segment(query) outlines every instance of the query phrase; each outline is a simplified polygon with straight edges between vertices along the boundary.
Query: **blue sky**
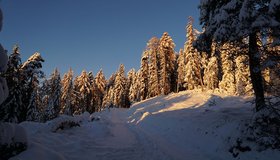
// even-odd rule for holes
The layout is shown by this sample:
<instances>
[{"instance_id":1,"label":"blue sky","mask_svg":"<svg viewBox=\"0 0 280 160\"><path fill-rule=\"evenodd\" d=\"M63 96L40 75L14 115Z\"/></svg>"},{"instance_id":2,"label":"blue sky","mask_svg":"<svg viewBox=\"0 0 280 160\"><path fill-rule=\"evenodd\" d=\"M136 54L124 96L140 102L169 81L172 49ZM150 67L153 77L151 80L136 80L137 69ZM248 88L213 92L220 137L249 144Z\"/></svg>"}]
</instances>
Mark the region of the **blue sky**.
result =
<instances>
[{"instance_id":1,"label":"blue sky","mask_svg":"<svg viewBox=\"0 0 280 160\"><path fill-rule=\"evenodd\" d=\"M93 71L95 75L101 67L107 78L118 69L119 64L123 63L127 71L132 68L138 69L140 65L140 59L142 52L145 48L147 42L151 37L155 36L160 38L163 32L168 32L173 39L176 45L176 51L182 48L186 39L185 27L187 23L187 17L191 15L194 19L194 26L200 30L198 19L199 17L199 11L197 7L200 1L198 0L98 0L0 0L0 4L4 15L4 25L0 34L0 43L10 52L14 44L19 44L21 50L22 60L24 61L36 51L40 52L45 61L43 65L43 71L48 75L57 67L63 75L71 66L77 76L84 69L88 71Z\"/></svg>"}]
</instances>

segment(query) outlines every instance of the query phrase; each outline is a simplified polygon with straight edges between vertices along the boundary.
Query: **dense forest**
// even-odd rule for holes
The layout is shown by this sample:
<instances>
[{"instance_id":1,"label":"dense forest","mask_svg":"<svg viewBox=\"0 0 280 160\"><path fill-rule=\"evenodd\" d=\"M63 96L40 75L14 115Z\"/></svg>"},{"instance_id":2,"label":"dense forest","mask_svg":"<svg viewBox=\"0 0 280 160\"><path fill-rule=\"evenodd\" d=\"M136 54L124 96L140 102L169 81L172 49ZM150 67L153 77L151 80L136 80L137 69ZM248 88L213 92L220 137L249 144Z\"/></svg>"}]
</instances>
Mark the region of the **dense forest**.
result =
<instances>
[{"instance_id":1,"label":"dense forest","mask_svg":"<svg viewBox=\"0 0 280 160\"><path fill-rule=\"evenodd\" d=\"M166 32L159 38L153 37L149 40L140 60L140 69L137 71L134 69L129 70L126 76L124 64L120 65L119 69L106 80L101 69L95 76L92 72L83 71L78 77L73 77L74 74L71 68L62 78L57 68L47 79L42 70L44 60L39 53L33 54L27 61L22 63L21 58L20 49L18 45L14 46L12 52L9 56L8 64L8 68L5 74L8 83L9 91L9 96L1 106L0 116L2 121L17 122L27 121L26 120L43 122L55 118L60 114L65 114L69 115L80 114L86 111L90 113L97 112L109 107L118 107L129 108L132 102L136 102L160 95L166 95L172 92L176 92L187 90L200 89L201 91L212 90L218 90L221 92L232 95L252 95L254 92L250 77L249 57L247 53L249 49L249 37L245 37L238 41L222 43L213 39L210 47L206 51L200 51L192 46L198 37L208 32L201 32L193 28L193 19L189 16L189 21L186 27L186 43L178 53L174 52L175 44L170 35ZM279 55L280 47L272 47L274 40L271 33L265 34L261 32L257 32L256 37L257 48L260 54L260 60L262 80L262 84L267 95L274 95L279 92L280 81L279 74Z\"/></svg>"}]
</instances>

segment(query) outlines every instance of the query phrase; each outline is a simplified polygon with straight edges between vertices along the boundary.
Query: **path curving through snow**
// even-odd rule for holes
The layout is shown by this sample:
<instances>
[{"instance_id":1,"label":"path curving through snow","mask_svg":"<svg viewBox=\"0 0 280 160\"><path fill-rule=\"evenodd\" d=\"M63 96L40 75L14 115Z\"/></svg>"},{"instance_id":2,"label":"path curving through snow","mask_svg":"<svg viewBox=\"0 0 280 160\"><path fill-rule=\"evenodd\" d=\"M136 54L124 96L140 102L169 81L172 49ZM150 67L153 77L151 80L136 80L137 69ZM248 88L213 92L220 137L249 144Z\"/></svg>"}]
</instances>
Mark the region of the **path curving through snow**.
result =
<instances>
[{"instance_id":1,"label":"path curving through snow","mask_svg":"<svg viewBox=\"0 0 280 160\"><path fill-rule=\"evenodd\" d=\"M31 122L25 122L20 124L28 130L29 146L28 150L10 159L14 160L36 159L45 160L51 159L54 160L78 160L76 159L89 160L95 159L102 160L120 160L124 159L139 160L145 159L149 160L158 159L167 159L167 157L157 149L155 144L134 128L128 124L125 115L125 111L122 109L111 109L98 114L101 118L99 121L85 122L79 127L75 127L67 130L59 131L57 133L53 133L48 130L47 124L43 124Z\"/></svg>"},{"instance_id":2,"label":"path curving through snow","mask_svg":"<svg viewBox=\"0 0 280 160\"><path fill-rule=\"evenodd\" d=\"M55 133L51 132L50 125L52 121L46 123L24 122L20 124L27 130L27 134L29 138L29 146L27 150L12 158L14 160L78 160L145 160L236 160L228 150L232 143L240 135L244 125L249 122L252 117L253 107L247 101L251 99L247 97L230 96L219 94L195 92L196 91L188 91L178 93L155 97L132 105L131 109L124 109L118 108L108 109L92 115L101 119L89 123L89 115L84 117L80 127L76 127L59 131ZM242 153L238 158L240 160L246 160L250 159L259 160L280 160L279 150L268 150L260 152L254 151Z\"/></svg>"}]
</instances>

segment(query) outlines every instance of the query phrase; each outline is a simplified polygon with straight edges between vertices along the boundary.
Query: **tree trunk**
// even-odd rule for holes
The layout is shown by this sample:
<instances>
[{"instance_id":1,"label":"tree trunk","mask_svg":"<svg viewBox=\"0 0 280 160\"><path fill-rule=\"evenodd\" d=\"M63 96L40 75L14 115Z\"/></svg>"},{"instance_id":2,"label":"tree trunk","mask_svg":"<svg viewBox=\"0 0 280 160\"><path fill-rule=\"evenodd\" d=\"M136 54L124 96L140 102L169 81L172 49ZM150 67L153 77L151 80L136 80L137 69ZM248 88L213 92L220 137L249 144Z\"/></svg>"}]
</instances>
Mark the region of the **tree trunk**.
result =
<instances>
[{"instance_id":1,"label":"tree trunk","mask_svg":"<svg viewBox=\"0 0 280 160\"><path fill-rule=\"evenodd\" d=\"M258 50L257 41L257 36L256 32L249 34L249 49L248 53L249 57L249 64L251 81L252 83L255 97L256 111L260 111L265 105L264 95L263 82L261 71L260 58L260 54Z\"/></svg>"}]
</instances>

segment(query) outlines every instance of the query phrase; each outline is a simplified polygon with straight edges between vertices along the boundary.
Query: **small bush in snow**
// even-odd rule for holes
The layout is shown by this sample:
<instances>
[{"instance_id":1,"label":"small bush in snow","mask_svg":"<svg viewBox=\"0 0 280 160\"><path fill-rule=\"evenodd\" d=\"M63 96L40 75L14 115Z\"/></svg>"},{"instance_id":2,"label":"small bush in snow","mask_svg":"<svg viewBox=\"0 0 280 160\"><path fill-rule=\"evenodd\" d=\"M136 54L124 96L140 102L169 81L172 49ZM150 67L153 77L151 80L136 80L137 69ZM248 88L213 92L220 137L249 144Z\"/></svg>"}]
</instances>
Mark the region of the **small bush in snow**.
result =
<instances>
[{"instance_id":1,"label":"small bush in snow","mask_svg":"<svg viewBox=\"0 0 280 160\"><path fill-rule=\"evenodd\" d=\"M14 156L27 149L27 136L24 128L17 124L5 123L0 123L0 159L3 160L8 159L13 156Z\"/></svg>"},{"instance_id":2,"label":"small bush in snow","mask_svg":"<svg viewBox=\"0 0 280 160\"><path fill-rule=\"evenodd\" d=\"M69 129L73 127L80 127L80 120L78 118L67 116L62 116L60 117L59 117L50 122L51 127L51 131L53 132L57 132L58 130L62 130Z\"/></svg>"}]
</instances>

